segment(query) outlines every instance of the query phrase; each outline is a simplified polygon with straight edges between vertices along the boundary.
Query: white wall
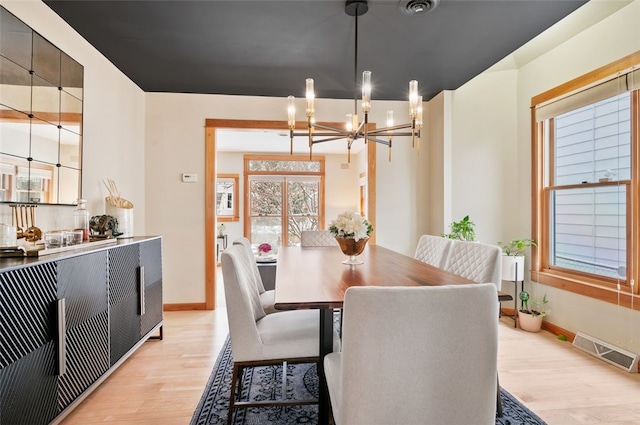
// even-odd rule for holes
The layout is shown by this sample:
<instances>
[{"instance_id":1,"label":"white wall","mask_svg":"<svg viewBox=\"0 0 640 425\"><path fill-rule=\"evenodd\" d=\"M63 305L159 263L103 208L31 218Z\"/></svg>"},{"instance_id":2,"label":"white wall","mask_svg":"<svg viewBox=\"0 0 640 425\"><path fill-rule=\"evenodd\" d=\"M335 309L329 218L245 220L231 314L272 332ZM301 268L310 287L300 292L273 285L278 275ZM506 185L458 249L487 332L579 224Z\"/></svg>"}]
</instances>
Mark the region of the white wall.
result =
<instances>
[{"instance_id":1,"label":"white wall","mask_svg":"<svg viewBox=\"0 0 640 425\"><path fill-rule=\"evenodd\" d=\"M419 216L425 213L418 209L419 199L426 195L428 189L427 182L421 180L419 171L424 165L427 153L427 140L421 140L421 153L418 154L417 147L413 149L411 137L393 137L392 160L388 161L388 147L378 144L376 150L376 221L376 243L382 246L407 255L413 255L419 234L418 228ZM386 110L394 110L396 125L409 122L408 109L408 101L400 102L373 102L372 107L372 121L378 122L380 127L386 125Z\"/></svg>"},{"instance_id":2,"label":"white wall","mask_svg":"<svg viewBox=\"0 0 640 425\"><path fill-rule=\"evenodd\" d=\"M423 179L427 181L428 187L425 199L421 201L421 209L423 218L426 222L423 227L419 228L421 234L439 235L449 231L448 225L452 220L452 193L451 189L453 172L451 155L452 149L452 91L443 91L428 102L425 109L427 120L427 125L425 130L427 134L426 159L426 171Z\"/></svg>"},{"instance_id":3,"label":"white wall","mask_svg":"<svg viewBox=\"0 0 640 425\"><path fill-rule=\"evenodd\" d=\"M350 164L347 161L346 151L345 154L339 154L325 155L325 228L328 228L331 221L337 217L337 215L345 211L359 212L359 172L356 155L352 155ZM344 169L341 167L344 163L348 168ZM359 154L358 156L364 156L364 154Z\"/></svg>"},{"instance_id":4,"label":"white wall","mask_svg":"<svg viewBox=\"0 0 640 425\"><path fill-rule=\"evenodd\" d=\"M108 193L102 182L106 177L115 180L122 196L134 203L135 235L145 234L145 184L145 154L144 147L145 133L144 120L145 112L144 93L47 6L39 0L24 0L14 1L0 0L0 4L78 62L84 67L83 177L82 181L83 195L88 201L87 207L91 215L104 214L104 198ZM72 227L73 223L73 207L51 206L39 206L36 224L44 231ZM0 222L11 222L10 209L3 204L0 208Z\"/></svg>"},{"instance_id":5,"label":"white wall","mask_svg":"<svg viewBox=\"0 0 640 425\"><path fill-rule=\"evenodd\" d=\"M476 226L476 238L483 243L494 244L501 240L525 237L529 234L517 234L508 232L515 220L526 219L528 211L518 204L516 167L517 163L516 98L517 71L502 71L481 74L454 92L452 103L452 143L451 156L452 184L451 189L452 203L451 216L447 225L453 221L458 221L468 214ZM446 233L451 230L447 226Z\"/></svg>"}]
</instances>

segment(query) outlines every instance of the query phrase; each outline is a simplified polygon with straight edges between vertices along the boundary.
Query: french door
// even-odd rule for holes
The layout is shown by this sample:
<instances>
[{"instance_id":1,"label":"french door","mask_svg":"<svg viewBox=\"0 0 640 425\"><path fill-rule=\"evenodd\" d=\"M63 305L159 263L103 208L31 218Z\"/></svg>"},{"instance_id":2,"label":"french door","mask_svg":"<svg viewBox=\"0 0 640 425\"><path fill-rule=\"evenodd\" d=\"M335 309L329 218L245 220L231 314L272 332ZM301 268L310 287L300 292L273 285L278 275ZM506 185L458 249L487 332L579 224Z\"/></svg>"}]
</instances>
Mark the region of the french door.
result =
<instances>
[{"instance_id":1,"label":"french door","mask_svg":"<svg viewBox=\"0 0 640 425\"><path fill-rule=\"evenodd\" d=\"M256 245L267 243L287 246L299 244L301 232L307 230L316 230L320 229L321 215L320 205L322 188L320 176L306 175L253 175L248 177L249 207L249 215L248 219L252 244Z\"/></svg>"}]
</instances>

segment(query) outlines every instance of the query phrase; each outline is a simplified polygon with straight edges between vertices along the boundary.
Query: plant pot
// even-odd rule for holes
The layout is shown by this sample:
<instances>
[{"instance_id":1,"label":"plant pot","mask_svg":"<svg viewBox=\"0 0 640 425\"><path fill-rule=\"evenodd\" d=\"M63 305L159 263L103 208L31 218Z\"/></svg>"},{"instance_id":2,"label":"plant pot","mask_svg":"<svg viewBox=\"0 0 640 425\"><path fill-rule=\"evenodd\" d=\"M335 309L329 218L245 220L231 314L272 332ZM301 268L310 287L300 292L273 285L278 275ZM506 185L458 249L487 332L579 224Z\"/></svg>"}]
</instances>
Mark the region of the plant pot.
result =
<instances>
[{"instance_id":1,"label":"plant pot","mask_svg":"<svg viewBox=\"0 0 640 425\"><path fill-rule=\"evenodd\" d=\"M501 279L508 281L523 281L525 268L524 264L525 256L510 256L503 253L502 260L502 274Z\"/></svg>"},{"instance_id":2,"label":"plant pot","mask_svg":"<svg viewBox=\"0 0 640 425\"><path fill-rule=\"evenodd\" d=\"M540 332L541 328L543 317L542 315L537 315L535 316L531 314L520 311L518 311L518 322L521 329L530 332Z\"/></svg>"}]
</instances>

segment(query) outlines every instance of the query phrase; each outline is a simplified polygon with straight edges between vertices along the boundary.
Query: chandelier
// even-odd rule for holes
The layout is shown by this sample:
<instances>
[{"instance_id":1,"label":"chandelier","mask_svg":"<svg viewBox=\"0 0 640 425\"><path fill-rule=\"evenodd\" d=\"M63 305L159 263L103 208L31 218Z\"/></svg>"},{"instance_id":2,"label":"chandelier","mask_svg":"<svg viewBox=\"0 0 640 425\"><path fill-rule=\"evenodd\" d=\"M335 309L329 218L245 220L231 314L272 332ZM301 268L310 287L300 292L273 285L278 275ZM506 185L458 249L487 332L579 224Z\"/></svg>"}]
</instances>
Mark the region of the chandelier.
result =
<instances>
[{"instance_id":1,"label":"chandelier","mask_svg":"<svg viewBox=\"0 0 640 425\"><path fill-rule=\"evenodd\" d=\"M381 128L369 128L369 113L371 109L371 71L362 72L362 90L361 107L363 115L363 120L359 120L357 108L357 98L354 98L354 114L346 114L345 127L341 128L321 124L315 121L314 92L314 81L311 77L306 79L306 109L307 127L306 131L295 132L296 119L295 96L288 96L288 123L290 142L290 151L293 155L293 139L297 136L308 137L310 159L312 157L313 145L326 142L343 139L347 139L348 162L350 162L351 146L356 140L361 139L366 143L370 141L384 145L388 147L388 160L391 161L391 149L394 136L410 136L412 140L412 146L417 148L418 154L420 149L420 132L422 128L422 97L418 93L418 82L414 80L409 81L409 123L395 125L394 120L394 115L392 110L387 111L386 120L386 126ZM345 12L350 16L355 16L354 83L354 87L357 83L358 35L358 16L364 15L368 10L368 2L364 0L347 0L345 4Z\"/></svg>"}]
</instances>

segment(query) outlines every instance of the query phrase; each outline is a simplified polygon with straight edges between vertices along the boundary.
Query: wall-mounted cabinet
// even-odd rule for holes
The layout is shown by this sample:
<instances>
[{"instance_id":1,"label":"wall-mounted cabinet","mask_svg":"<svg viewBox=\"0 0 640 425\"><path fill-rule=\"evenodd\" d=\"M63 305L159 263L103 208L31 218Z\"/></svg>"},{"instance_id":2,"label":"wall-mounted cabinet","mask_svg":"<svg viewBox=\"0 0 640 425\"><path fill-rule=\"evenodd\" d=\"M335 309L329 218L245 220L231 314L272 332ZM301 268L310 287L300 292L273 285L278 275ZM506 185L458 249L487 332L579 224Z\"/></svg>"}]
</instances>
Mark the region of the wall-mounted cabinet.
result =
<instances>
[{"instance_id":1,"label":"wall-mounted cabinet","mask_svg":"<svg viewBox=\"0 0 640 425\"><path fill-rule=\"evenodd\" d=\"M162 242L159 238L137 238L79 254L65 253L45 261L30 259L0 259L0 366L0 424L25 424L32 425L56 423L66 416L89 392L157 330L162 338Z\"/></svg>"},{"instance_id":2,"label":"wall-mounted cabinet","mask_svg":"<svg viewBox=\"0 0 640 425\"><path fill-rule=\"evenodd\" d=\"M5 9L0 6L0 141L0 202L71 204L81 197L83 90L84 69L81 65Z\"/></svg>"}]
</instances>

